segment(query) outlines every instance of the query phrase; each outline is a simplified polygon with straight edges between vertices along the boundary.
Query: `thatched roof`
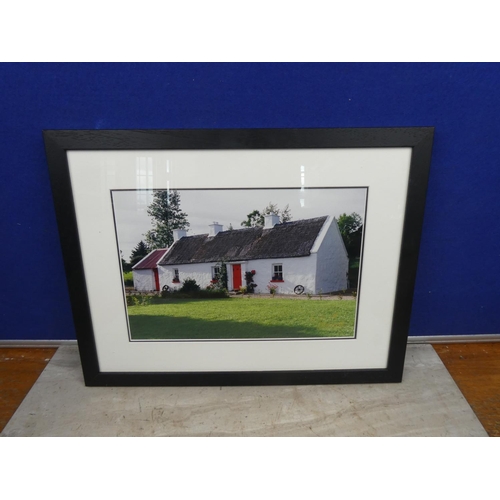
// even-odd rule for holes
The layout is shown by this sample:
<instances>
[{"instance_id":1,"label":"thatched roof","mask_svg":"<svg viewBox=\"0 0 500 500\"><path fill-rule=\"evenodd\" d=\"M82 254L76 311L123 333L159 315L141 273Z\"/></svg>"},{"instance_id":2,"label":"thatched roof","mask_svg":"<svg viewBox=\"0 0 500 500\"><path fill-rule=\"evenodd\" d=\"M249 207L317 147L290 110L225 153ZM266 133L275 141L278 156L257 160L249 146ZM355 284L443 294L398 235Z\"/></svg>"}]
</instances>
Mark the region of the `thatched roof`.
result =
<instances>
[{"instance_id":1,"label":"thatched roof","mask_svg":"<svg viewBox=\"0 0 500 500\"><path fill-rule=\"evenodd\" d=\"M264 259L276 259L305 256L309 255L316 239L328 217L322 217L279 224L269 229L258 227L219 232L216 236L198 235L182 238L175 243L159 263L159 265L175 265L193 263L251 260Z\"/></svg>"}]
</instances>

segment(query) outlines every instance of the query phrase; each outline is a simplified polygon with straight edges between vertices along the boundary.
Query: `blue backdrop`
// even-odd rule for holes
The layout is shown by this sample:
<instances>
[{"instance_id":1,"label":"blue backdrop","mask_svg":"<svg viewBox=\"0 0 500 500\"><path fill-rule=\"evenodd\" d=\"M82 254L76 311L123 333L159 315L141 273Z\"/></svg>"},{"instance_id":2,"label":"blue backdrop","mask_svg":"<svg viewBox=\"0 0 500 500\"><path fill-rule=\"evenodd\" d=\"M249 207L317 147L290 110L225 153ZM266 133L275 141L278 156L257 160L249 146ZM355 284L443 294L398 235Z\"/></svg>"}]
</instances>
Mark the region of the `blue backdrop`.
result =
<instances>
[{"instance_id":1,"label":"blue backdrop","mask_svg":"<svg viewBox=\"0 0 500 500\"><path fill-rule=\"evenodd\" d=\"M436 127L429 188L410 332L413 336L500 333L499 296L497 282L500 277L500 202L500 66L496 64L0 64L0 151L2 178L0 185L3 214L1 220L2 250L1 339L75 339L41 132L45 129L214 128L363 127L428 126Z\"/></svg>"}]
</instances>

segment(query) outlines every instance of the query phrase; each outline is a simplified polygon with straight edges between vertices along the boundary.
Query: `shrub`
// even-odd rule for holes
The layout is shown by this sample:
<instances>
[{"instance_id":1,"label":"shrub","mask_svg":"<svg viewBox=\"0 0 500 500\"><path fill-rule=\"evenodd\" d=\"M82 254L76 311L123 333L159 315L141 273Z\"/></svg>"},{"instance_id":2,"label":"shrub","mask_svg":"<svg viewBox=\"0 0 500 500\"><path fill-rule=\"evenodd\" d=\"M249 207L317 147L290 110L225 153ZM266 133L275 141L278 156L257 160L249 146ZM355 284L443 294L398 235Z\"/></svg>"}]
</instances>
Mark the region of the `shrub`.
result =
<instances>
[{"instance_id":1,"label":"shrub","mask_svg":"<svg viewBox=\"0 0 500 500\"><path fill-rule=\"evenodd\" d=\"M162 298L167 299L213 299L228 298L229 294L226 290L222 290L211 288L207 288L205 289L200 289L196 291L188 292L183 292L179 290L175 290L165 295L162 292Z\"/></svg>"},{"instance_id":2,"label":"shrub","mask_svg":"<svg viewBox=\"0 0 500 500\"><path fill-rule=\"evenodd\" d=\"M183 284L179 291L182 293L187 293L200 291L200 287L196 282L196 280L189 278L188 278L183 281Z\"/></svg>"},{"instance_id":3,"label":"shrub","mask_svg":"<svg viewBox=\"0 0 500 500\"><path fill-rule=\"evenodd\" d=\"M200 290L191 294L191 297L198 298L214 299L221 298L227 298L229 297L229 293L224 289L206 289L204 290Z\"/></svg>"},{"instance_id":4,"label":"shrub","mask_svg":"<svg viewBox=\"0 0 500 500\"><path fill-rule=\"evenodd\" d=\"M218 274L212 282L215 289L222 290L228 290L228 277L227 266L224 260L220 260L216 265L219 269Z\"/></svg>"},{"instance_id":5,"label":"shrub","mask_svg":"<svg viewBox=\"0 0 500 500\"><path fill-rule=\"evenodd\" d=\"M257 286L254 282L253 278L257 271L253 270L251 271L245 272L246 290L245 294L246 293L254 293L254 290Z\"/></svg>"},{"instance_id":6,"label":"shrub","mask_svg":"<svg viewBox=\"0 0 500 500\"><path fill-rule=\"evenodd\" d=\"M150 305L152 302L153 297L148 295L128 295L126 298L127 306L146 305Z\"/></svg>"}]
</instances>

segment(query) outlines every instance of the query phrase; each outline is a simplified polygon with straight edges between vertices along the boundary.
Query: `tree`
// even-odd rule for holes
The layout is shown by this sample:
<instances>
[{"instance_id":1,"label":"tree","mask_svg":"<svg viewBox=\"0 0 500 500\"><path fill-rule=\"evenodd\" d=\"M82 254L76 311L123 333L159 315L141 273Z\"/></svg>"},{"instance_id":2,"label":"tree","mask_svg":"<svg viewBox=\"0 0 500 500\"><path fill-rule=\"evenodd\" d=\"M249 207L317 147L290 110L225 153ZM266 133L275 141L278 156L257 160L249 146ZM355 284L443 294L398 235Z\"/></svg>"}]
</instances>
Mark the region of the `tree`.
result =
<instances>
[{"instance_id":1,"label":"tree","mask_svg":"<svg viewBox=\"0 0 500 500\"><path fill-rule=\"evenodd\" d=\"M173 242L173 229L187 229L190 225L187 219L188 215L180 210L180 194L176 191L155 191L153 202L149 206L147 210L148 215L153 218L153 229L149 230L145 235L147 245L149 246L150 250L169 247Z\"/></svg>"},{"instance_id":2,"label":"tree","mask_svg":"<svg viewBox=\"0 0 500 500\"><path fill-rule=\"evenodd\" d=\"M346 247L346 249L350 258L359 257L361 252L361 240L363 227L362 220L359 214L354 212L349 215L344 213L339 216L337 220L338 226Z\"/></svg>"},{"instance_id":3,"label":"tree","mask_svg":"<svg viewBox=\"0 0 500 500\"><path fill-rule=\"evenodd\" d=\"M248 227L264 226L264 221L263 217L260 212L261 211L255 210L254 211L248 214L247 216L247 220L241 222L241 226Z\"/></svg>"},{"instance_id":4,"label":"tree","mask_svg":"<svg viewBox=\"0 0 500 500\"><path fill-rule=\"evenodd\" d=\"M283 210L279 209L277 205L270 202L262 211L255 210L247 215L247 220L241 222L241 226L248 227L263 227L265 222L265 215L275 214L280 217L280 223L289 222L292 218L291 212L288 203Z\"/></svg>"},{"instance_id":5,"label":"tree","mask_svg":"<svg viewBox=\"0 0 500 500\"><path fill-rule=\"evenodd\" d=\"M141 240L132 251L130 258L130 266L132 267L145 257L149 252L148 246Z\"/></svg>"},{"instance_id":6,"label":"tree","mask_svg":"<svg viewBox=\"0 0 500 500\"><path fill-rule=\"evenodd\" d=\"M130 272L132 267L130 263L127 263L123 257L123 253L120 249L121 264L122 266L122 271L125 273Z\"/></svg>"},{"instance_id":7,"label":"tree","mask_svg":"<svg viewBox=\"0 0 500 500\"><path fill-rule=\"evenodd\" d=\"M132 268L131 264L127 263L123 258L121 258L122 270L125 273L129 272L133 269Z\"/></svg>"},{"instance_id":8,"label":"tree","mask_svg":"<svg viewBox=\"0 0 500 500\"><path fill-rule=\"evenodd\" d=\"M284 208L283 210L279 209L277 205L270 202L267 207L266 206L262 212L262 216L273 214L280 215L280 223L290 222L292 219L291 211L288 204Z\"/></svg>"}]
</instances>

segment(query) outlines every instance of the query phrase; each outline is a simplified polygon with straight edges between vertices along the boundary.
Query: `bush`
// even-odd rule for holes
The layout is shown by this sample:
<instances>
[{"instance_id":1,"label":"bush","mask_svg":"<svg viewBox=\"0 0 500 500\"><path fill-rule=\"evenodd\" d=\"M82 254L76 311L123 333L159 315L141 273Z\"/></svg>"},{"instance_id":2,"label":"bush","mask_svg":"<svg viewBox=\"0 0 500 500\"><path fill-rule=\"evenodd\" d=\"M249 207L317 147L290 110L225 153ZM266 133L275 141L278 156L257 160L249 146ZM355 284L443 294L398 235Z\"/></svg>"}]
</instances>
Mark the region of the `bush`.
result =
<instances>
[{"instance_id":1,"label":"bush","mask_svg":"<svg viewBox=\"0 0 500 500\"><path fill-rule=\"evenodd\" d=\"M223 290L213 289L208 288L203 290L200 289L195 291L189 292L183 292L180 290L175 290L169 293L163 294L162 292L161 297L164 299L212 299L229 298L229 294L227 290Z\"/></svg>"},{"instance_id":2,"label":"bush","mask_svg":"<svg viewBox=\"0 0 500 500\"><path fill-rule=\"evenodd\" d=\"M188 278L187 279L183 281L183 285L182 286L179 290L179 292L184 293L188 293L200 291L200 287L196 282L196 280Z\"/></svg>"},{"instance_id":3,"label":"bush","mask_svg":"<svg viewBox=\"0 0 500 500\"><path fill-rule=\"evenodd\" d=\"M246 289L245 293L254 293L254 290L257 286L254 282L253 278L257 271L253 270L251 271L245 272Z\"/></svg>"},{"instance_id":4,"label":"bush","mask_svg":"<svg viewBox=\"0 0 500 500\"><path fill-rule=\"evenodd\" d=\"M126 300L127 306L146 305L150 305L152 301L153 297L148 295L127 295Z\"/></svg>"},{"instance_id":5,"label":"bush","mask_svg":"<svg viewBox=\"0 0 500 500\"><path fill-rule=\"evenodd\" d=\"M226 291L228 290L221 289L217 289L209 290L211 289L207 289L203 290L200 290L191 294L190 293L190 297L199 298L211 299L222 298L228 298L230 294Z\"/></svg>"}]
</instances>

